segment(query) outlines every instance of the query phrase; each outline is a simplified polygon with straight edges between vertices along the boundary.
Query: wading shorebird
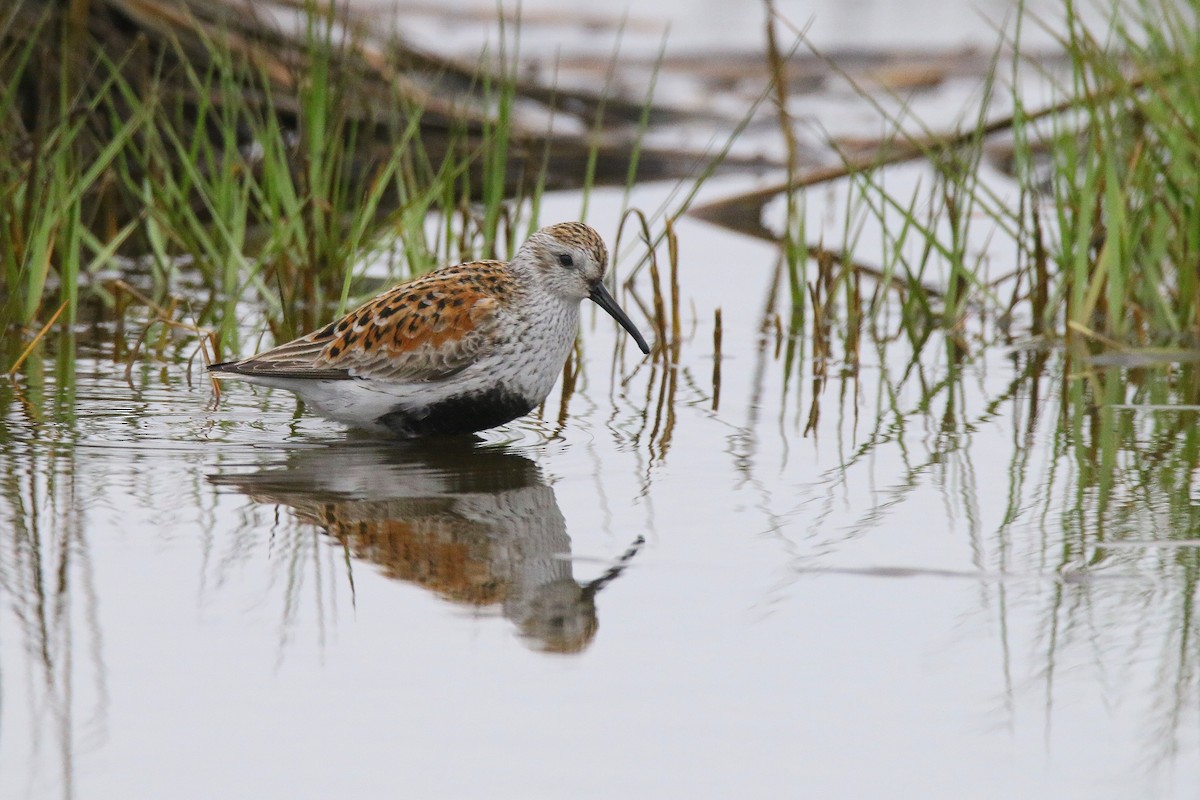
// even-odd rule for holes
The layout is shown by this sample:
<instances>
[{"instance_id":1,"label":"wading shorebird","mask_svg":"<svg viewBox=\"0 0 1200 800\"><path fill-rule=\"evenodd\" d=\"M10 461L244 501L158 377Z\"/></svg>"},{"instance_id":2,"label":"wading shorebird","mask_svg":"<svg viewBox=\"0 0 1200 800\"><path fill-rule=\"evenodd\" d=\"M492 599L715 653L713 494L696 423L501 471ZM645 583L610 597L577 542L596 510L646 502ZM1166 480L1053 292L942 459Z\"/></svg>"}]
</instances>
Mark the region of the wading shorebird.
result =
<instances>
[{"instance_id":1,"label":"wading shorebird","mask_svg":"<svg viewBox=\"0 0 1200 800\"><path fill-rule=\"evenodd\" d=\"M390 433L403 438L467 434L504 424L533 410L549 395L577 336L581 300L590 298L616 320L648 355L649 345L603 284L608 258L604 240L590 227L576 221L543 227L531 236L508 262L486 260L446 266L388 290L347 315L310 334L245 359L211 365L208 369L217 378L234 378L291 391L322 416L361 429Z\"/></svg>"}]
</instances>

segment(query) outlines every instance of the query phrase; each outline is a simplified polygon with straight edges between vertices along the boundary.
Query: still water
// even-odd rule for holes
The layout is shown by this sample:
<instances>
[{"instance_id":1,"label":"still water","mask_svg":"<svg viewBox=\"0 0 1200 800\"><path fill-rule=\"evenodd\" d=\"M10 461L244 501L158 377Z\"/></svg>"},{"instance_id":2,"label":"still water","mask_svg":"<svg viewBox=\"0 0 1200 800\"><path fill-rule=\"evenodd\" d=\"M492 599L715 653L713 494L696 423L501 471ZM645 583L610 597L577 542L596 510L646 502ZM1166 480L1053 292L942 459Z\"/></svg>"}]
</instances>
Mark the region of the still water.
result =
<instances>
[{"instance_id":1,"label":"still water","mask_svg":"<svg viewBox=\"0 0 1200 800\"><path fill-rule=\"evenodd\" d=\"M682 323L677 357L608 356L619 336L606 316L586 317L583 355L571 389L557 388L540 414L468 442L394 445L360 438L298 411L290 395L234 385L220 397L187 361L196 343L182 339L126 375L108 329L80 330L73 363L57 341L3 386L0 452L0 797L797 797L1189 797L1199 763L1195 597L1200 526L1193 486L1200 377L1191 363L1090 364L1085 354L1007 343L959 349L934 334L921 348L884 330L864 331L856 366L835 340L826 361L814 356L811 331L785 336L770 312L776 248L686 220L679 225ZM550 198L542 215L566 218L576 198ZM713 309L724 311L717 381ZM620 199L597 193L600 217Z\"/></svg>"},{"instance_id":2,"label":"still water","mask_svg":"<svg viewBox=\"0 0 1200 800\"><path fill-rule=\"evenodd\" d=\"M1192 798L1200 768L1200 647L1194 605L1200 562L1198 497L1200 368L1176 355L1104 356L1046 345L992 323L915 337L892 310L850 336L791 321L777 247L686 218L679 221L679 338L644 360L605 316L586 312L581 356L539 413L472 441L398 444L361 438L299 411L291 395L230 384L218 399L194 360L197 342L183 334L147 340L152 357L125 369L135 330L81 324L71 340L49 340L0 391L0 797L7 798L674 798L1013 798ZM870 24L814 28L834 45L889 42L901 4L841 3ZM596 190L588 220L613 244L625 196ZM643 268L622 301L649 337L650 278ZM579 217L579 196L549 195L542 204L543 223ZM697 2L684 43L711 45L715 14ZM638 187L628 202L650 210L666 202L674 187ZM953 25L922 25L922 44L954 45ZM617 267L623 281L638 259L627 230ZM753 187L743 178L711 185L709 200ZM749 46L746 20L719 32ZM981 4L1002 16L1011 3Z\"/></svg>"}]
</instances>

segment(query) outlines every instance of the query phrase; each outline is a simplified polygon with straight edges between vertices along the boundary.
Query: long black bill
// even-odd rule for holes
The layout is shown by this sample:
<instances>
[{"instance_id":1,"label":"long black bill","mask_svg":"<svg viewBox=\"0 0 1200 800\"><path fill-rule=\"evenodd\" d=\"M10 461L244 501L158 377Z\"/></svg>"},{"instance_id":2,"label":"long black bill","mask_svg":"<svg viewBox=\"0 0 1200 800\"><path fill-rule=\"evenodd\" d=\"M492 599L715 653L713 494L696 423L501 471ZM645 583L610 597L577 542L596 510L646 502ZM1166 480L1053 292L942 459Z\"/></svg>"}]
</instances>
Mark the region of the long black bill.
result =
<instances>
[{"instance_id":1,"label":"long black bill","mask_svg":"<svg viewBox=\"0 0 1200 800\"><path fill-rule=\"evenodd\" d=\"M593 287L588 297L603 309L619 323L634 339L643 353L649 355L650 348L646 341L634 324L601 282L597 282Z\"/></svg>"}]
</instances>

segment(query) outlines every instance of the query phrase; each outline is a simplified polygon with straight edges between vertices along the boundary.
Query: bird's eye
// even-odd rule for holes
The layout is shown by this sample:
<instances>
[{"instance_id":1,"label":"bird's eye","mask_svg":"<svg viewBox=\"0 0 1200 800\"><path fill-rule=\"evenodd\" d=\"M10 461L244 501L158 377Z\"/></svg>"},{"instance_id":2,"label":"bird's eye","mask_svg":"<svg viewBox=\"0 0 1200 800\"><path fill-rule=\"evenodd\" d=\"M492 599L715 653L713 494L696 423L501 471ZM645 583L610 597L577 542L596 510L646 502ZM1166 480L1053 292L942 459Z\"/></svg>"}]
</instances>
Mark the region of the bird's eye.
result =
<instances>
[{"instance_id":1,"label":"bird's eye","mask_svg":"<svg viewBox=\"0 0 1200 800\"><path fill-rule=\"evenodd\" d=\"M574 259L569 253L563 253L558 256L559 264L566 268L574 267Z\"/></svg>"}]
</instances>

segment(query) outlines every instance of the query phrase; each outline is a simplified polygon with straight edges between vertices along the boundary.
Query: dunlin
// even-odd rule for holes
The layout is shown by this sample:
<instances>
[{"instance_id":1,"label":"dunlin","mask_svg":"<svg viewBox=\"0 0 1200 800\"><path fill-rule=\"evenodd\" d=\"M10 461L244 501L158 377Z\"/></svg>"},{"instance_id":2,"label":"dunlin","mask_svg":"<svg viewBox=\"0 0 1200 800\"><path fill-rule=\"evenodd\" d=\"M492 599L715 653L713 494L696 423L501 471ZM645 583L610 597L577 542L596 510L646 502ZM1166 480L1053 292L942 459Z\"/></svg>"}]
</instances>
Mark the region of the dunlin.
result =
<instances>
[{"instance_id":1,"label":"dunlin","mask_svg":"<svg viewBox=\"0 0 1200 800\"><path fill-rule=\"evenodd\" d=\"M581 300L590 298L615 319L648 355L649 345L603 284L608 258L603 239L587 224L568 222L545 227L533 234L508 262L486 260L447 266L388 290L349 314L303 337L242 360L211 365L208 369L219 378L234 378L291 391L322 416L359 428L392 433L403 438L465 434L498 426L530 412L549 395L576 338Z\"/></svg>"}]
</instances>

